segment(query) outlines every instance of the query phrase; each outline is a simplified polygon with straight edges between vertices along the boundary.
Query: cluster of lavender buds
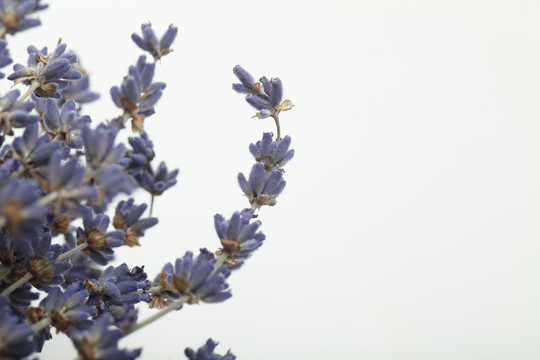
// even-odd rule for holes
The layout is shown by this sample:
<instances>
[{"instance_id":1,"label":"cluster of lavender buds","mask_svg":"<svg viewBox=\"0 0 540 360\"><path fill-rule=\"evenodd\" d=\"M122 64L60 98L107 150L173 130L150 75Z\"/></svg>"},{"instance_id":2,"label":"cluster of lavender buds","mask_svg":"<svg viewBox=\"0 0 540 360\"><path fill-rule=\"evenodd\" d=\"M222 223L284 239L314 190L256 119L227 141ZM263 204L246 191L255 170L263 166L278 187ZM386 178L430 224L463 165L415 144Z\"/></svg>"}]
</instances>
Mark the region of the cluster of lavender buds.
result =
<instances>
[{"instance_id":1,"label":"cluster of lavender buds","mask_svg":"<svg viewBox=\"0 0 540 360\"><path fill-rule=\"evenodd\" d=\"M134 359L142 355L143 349L121 349L118 344L120 339L189 304L222 302L233 296L228 281L231 273L242 265L265 240L258 214L261 207L275 205L285 186L283 166L294 157L290 136L280 137L279 113L292 108L291 100L283 100L283 86L279 79L262 77L258 83L239 65L232 70L241 83L233 84L233 89L246 95L246 101L258 110L255 116L262 119L272 117L277 125L277 135L268 132L248 147L255 161L247 177L242 173L237 174L239 185L247 200L246 208L234 212L229 219L217 213L214 219L217 236L215 252L201 248L197 254L191 251L165 264L151 281L144 266L114 265L119 247L142 246L147 231L159 222L152 214L153 198L164 194L177 183L178 170L170 170L164 162L155 165L154 143L144 128L144 120L153 114L167 84L154 80L157 63L172 52L171 46L179 31L171 24L159 40L150 23L141 25L142 35L134 33L131 38L139 48L151 55L152 61L142 54L119 83L110 89L111 100L122 111L109 122L97 124L82 112L84 104L94 101L100 96L90 89L90 80L77 55L60 42L51 50L29 46L26 65L15 63L12 73L4 68L12 62L5 37L41 24L34 14L47 7L38 0L0 0L0 67L4 72L0 76L17 88L0 96L0 359L23 359L47 350L47 343L60 332L68 336L81 359ZM186 348L185 354L189 360L232 360L236 358L229 350L224 356L213 352L218 344L210 339L197 350ZM138 308L141 304L156 309L154 315L141 321L138 317ZM151 205L136 202L132 196L135 191L148 192ZM117 140L129 121L133 133L125 144Z\"/></svg>"}]
</instances>

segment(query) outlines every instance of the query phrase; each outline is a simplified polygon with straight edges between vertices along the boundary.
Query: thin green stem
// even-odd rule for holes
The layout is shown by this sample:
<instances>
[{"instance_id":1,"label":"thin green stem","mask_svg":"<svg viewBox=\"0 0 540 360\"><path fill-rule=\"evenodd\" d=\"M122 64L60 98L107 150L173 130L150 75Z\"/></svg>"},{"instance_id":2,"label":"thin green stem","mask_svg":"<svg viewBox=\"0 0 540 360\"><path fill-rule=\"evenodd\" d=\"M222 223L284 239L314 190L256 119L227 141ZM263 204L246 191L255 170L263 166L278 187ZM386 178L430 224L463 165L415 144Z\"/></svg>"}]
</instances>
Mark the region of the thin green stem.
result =
<instances>
[{"instance_id":1,"label":"thin green stem","mask_svg":"<svg viewBox=\"0 0 540 360\"><path fill-rule=\"evenodd\" d=\"M188 297L186 296L182 296L176 301L160 311L148 318L135 325L128 331L124 335L124 337L138 330L160 318L172 311L181 308Z\"/></svg>"}]
</instances>

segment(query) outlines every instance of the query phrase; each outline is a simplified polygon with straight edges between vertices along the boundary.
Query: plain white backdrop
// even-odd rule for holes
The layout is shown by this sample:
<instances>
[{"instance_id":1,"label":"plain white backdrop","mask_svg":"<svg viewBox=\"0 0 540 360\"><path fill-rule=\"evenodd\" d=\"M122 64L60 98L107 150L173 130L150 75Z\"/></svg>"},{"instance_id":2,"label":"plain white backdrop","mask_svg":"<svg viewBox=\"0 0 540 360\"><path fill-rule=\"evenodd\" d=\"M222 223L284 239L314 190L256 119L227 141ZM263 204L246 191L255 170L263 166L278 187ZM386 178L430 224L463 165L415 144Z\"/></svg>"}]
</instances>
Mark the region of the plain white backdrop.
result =
<instances>
[{"instance_id":1,"label":"plain white backdrop","mask_svg":"<svg viewBox=\"0 0 540 360\"><path fill-rule=\"evenodd\" d=\"M140 31L140 24L150 20L159 35L172 23L180 27L173 53L162 59L155 78L168 84L153 116L145 122L159 159L166 159L169 168L180 168L179 183L154 205L161 224L148 231L139 249L119 249L118 262L144 266L152 279L165 263L202 246L214 250L220 245L212 225L215 212L227 216L248 205L235 180L239 171L249 172L253 161L247 146L275 127L272 120L250 119L255 110L231 90L233 66L240 64L255 76L280 76L286 95L297 107L282 115L282 132L292 137L296 156L286 167L287 187L274 208L263 208L260 217L267 242L230 280L234 297L222 304L189 306L120 341L123 347L143 347L142 359L184 359L183 348L200 346L210 337L220 342L218 353L231 348L239 359L502 359L540 359L540 106L540 3L536 1L241 1L107 1L55 0L40 17L44 26L8 39L15 62L26 62L26 45L54 47L59 37L78 53L91 76L92 89L103 94L100 100L82 109L96 123L120 115L108 96L109 87L119 84L141 52L130 40L131 33ZM76 358L67 337L59 334L45 346L41 359ZM141 310L141 320L154 312Z\"/></svg>"}]
</instances>

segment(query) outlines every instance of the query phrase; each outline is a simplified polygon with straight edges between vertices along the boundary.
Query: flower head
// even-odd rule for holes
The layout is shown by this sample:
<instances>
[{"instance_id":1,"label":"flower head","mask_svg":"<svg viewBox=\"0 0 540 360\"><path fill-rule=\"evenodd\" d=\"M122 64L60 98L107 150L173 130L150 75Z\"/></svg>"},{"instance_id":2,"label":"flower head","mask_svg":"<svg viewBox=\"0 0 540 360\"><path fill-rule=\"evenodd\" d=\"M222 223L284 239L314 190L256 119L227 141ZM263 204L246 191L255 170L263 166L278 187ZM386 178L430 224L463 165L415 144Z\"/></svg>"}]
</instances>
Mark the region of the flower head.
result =
<instances>
[{"instance_id":1,"label":"flower head","mask_svg":"<svg viewBox=\"0 0 540 360\"><path fill-rule=\"evenodd\" d=\"M229 257L225 263L230 269L235 269L241 266L244 260L248 258L253 252L261 246L266 236L261 232L257 231L262 222L258 221L250 222L254 217L252 209L246 209L241 212L235 212L228 221L221 215L217 213L214 217L215 229L223 247L222 250L229 254Z\"/></svg>"},{"instance_id":2,"label":"flower head","mask_svg":"<svg viewBox=\"0 0 540 360\"><path fill-rule=\"evenodd\" d=\"M12 63L12 60L10 56L9 51L7 48L7 44L4 40L0 40L0 68L2 68ZM5 74L1 72L0 73L0 79L4 78Z\"/></svg>"},{"instance_id":3,"label":"flower head","mask_svg":"<svg viewBox=\"0 0 540 360\"><path fill-rule=\"evenodd\" d=\"M135 33L132 34L131 38L141 49L150 53L156 61L173 51L170 47L172 44L179 29L171 24L159 41L150 23L141 25L142 37Z\"/></svg>"},{"instance_id":4,"label":"flower head","mask_svg":"<svg viewBox=\"0 0 540 360\"><path fill-rule=\"evenodd\" d=\"M259 82L255 82L252 76L244 69L239 64L233 68L233 72L241 82L233 84L233 90L243 94L247 94L245 100L259 111L253 116L261 119L271 117L277 118L280 112L288 110L294 106L290 100L282 100L283 94L283 88L280 78L274 78L268 79L265 77L260 78Z\"/></svg>"},{"instance_id":5,"label":"flower head","mask_svg":"<svg viewBox=\"0 0 540 360\"><path fill-rule=\"evenodd\" d=\"M141 349L130 350L124 349L118 349L118 342L124 333L117 328L113 328L114 320L111 315L105 314L98 319L89 330L79 331L74 331L69 335L79 354L84 359L91 360L106 360L110 359L121 360L131 360L139 357L141 353Z\"/></svg>"},{"instance_id":6,"label":"flower head","mask_svg":"<svg viewBox=\"0 0 540 360\"><path fill-rule=\"evenodd\" d=\"M289 150L291 140L290 136L286 136L282 139L278 141L272 141L272 133L264 133L262 140L258 141L254 144L250 144L249 149L255 160L264 164L264 167L267 172L271 172L282 168L288 161L292 159L294 155L294 149Z\"/></svg>"},{"instance_id":7,"label":"flower head","mask_svg":"<svg viewBox=\"0 0 540 360\"><path fill-rule=\"evenodd\" d=\"M7 183L4 187L0 189L0 221L4 220L4 225L8 233L11 237L30 238L40 233L46 212L46 207L40 204L41 193L37 185L33 180L25 179L19 180L15 179Z\"/></svg>"},{"instance_id":8,"label":"flower head","mask_svg":"<svg viewBox=\"0 0 540 360\"><path fill-rule=\"evenodd\" d=\"M39 97L52 97L61 98L60 90L65 89L68 85L69 81L81 79L83 75L73 67L77 60L76 54L72 52L65 52L67 44L58 44L54 51L49 55L46 47L40 50L33 46L28 47L29 60L27 66L16 64L13 68L15 72L8 76L8 80L12 80L16 85L21 82L34 88L34 94Z\"/></svg>"},{"instance_id":9,"label":"flower head","mask_svg":"<svg viewBox=\"0 0 540 360\"><path fill-rule=\"evenodd\" d=\"M32 338L35 332L33 328L25 322L21 321L19 316L15 315L10 308L8 298L4 296L0 296L0 358L5 359L22 359L35 352Z\"/></svg>"},{"instance_id":10,"label":"flower head","mask_svg":"<svg viewBox=\"0 0 540 360\"><path fill-rule=\"evenodd\" d=\"M277 200L276 199L283 190L286 184L286 181L282 179L282 171L278 170L274 170L267 176L264 164L259 162L253 166L249 176L249 182L245 177L243 173L238 173L238 181L241 188L244 193L248 198L248 200L254 209L266 205L272 206L276 204Z\"/></svg>"},{"instance_id":11,"label":"flower head","mask_svg":"<svg viewBox=\"0 0 540 360\"><path fill-rule=\"evenodd\" d=\"M40 0L21 0L17 1L9 0L0 0L0 22L6 29L7 33L12 34L34 27L39 26L41 23L39 19L33 18L28 18L27 16L32 14L37 11L42 10L48 7L47 5L40 4Z\"/></svg>"},{"instance_id":12,"label":"flower head","mask_svg":"<svg viewBox=\"0 0 540 360\"><path fill-rule=\"evenodd\" d=\"M132 120L132 130L140 133L144 133L144 119L155 113L154 107L162 95L162 91L167 85L162 82L152 82L155 70L155 63L146 63L146 58L143 54L138 60L136 66L130 66L128 75L124 78L120 87L114 85L110 90L112 99L116 106L124 110L124 114L128 115Z\"/></svg>"},{"instance_id":13,"label":"flower head","mask_svg":"<svg viewBox=\"0 0 540 360\"><path fill-rule=\"evenodd\" d=\"M151 194L155 196L160 195L166 190L171 187L175 185L177 182L176 178L179 172L178 168L177 170L169 171L165 163L161 162L156 172L152 173L149 171L142 172L142 173L135 176L135 178L142 188L143 188Z\"/></svg>"},{"instance_id":14,"label":"flower head","mask_svg":"<svg viewBox=\"0 0 540 360\"><path fill-rule=\"evenodd\" d=\"M77 106L74 100L66 100L60 111L57 100L46 97L45 102L45 110L43 114L43 121L48 134L55 140L62 140L69 146L76 149L82 148L83 142L81 136L81 129L91 123L91 120L89 116L77 116Z\"/></svg>"},{"instance_id":15,"label":"flower head","mask_svg":"<svg viewBox=\"0 0 540 360\"><path fill-rule=\"evenodd\" d=\"M147 208L147 204L134 205L134 199L131 198L126 201L121 201L117 206L115 215L113 219L113 226L117 229L124 231L126 235L124 243L129 246L139 246L139 238L144 235L145 230L157 224L158 220L157 218L152 217L141 219L141 217Z\"/></svg>"},{"instance_id":16,"label":"flower head","mask_svg":"<svg viewBox=\"0 0 540 360\"><path fill-rule=\"evenodd\" d=\"M218 343L213 341L212 339L208 339L207 342L196 351L190 348L185 348L185 354L189 360L235 360L236 356L229 351L224 355L215 354L214 351Z\"/></svg>"},{"instance_id":17,"label":"flower head","mask_svg":"<svg viewBox=\"0 0 540 360\"><path fill-rule=\"evenodd\" d=\"M2 97L0 97L0 129L3 134L8 135L14 135L12 128L19 128L27 126L27 125L38 121L38 116L29 113L34 108L34 104L29 101L18 104L16 102L20 95L19 90L11 90Z\"/></svg>"},{"instance_id":18,"label":"flower head","mask_svg":"<svg viewBox=\"0 0 540 360\"><path fill-rule=\"evenodd\" d=\"M213 254L205 249L201 249L200 253L197 257L193 258L193 253L188 251L183 257L176 260L174 267L171 263L166 264L159 276L155 279L155 284L161 286L163 293L173 299L183 295L188 297L190 303L195 303L200 300L207 303L221 302L232 296L225 281L231 272L223 265L214 271L216 260Z\"/></svg>"},{"instance_id":19,"label":"flower head","mask_svg":"<svg viewBox=\"0 0 540 360\"><path fill-rule=\"evenodd\" d=\"M87 256L88 256L97 263L101 265L106 265L108 260L106 256L114 253L113 248L122 246L125 235L122 231L116 231L106 232L110 222L109 216L98 214L94 217L92 210L89 208L84 208L82 212L83 228L79 227L77 230L77 244L87 243L87 248L82 251Z\"/></svg>"}]
</instances>

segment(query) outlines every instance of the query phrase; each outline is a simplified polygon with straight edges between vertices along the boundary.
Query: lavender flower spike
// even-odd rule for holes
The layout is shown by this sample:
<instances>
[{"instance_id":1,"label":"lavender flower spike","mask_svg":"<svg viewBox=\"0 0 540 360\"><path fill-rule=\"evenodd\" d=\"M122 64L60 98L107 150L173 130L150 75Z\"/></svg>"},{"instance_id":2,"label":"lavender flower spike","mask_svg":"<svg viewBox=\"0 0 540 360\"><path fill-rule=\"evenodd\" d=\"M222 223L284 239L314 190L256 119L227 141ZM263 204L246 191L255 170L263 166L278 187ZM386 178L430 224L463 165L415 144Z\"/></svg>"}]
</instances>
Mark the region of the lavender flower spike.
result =
<instances>
[{"instance_id":1,"label":"lavender flower spike","mask_svg":"<svg viewBox=\"0 0 540 360\"><path fill-rule=\"evenodd\" d=\"M150 53L156 61L173 51L170 47L172 44L179 29L171 24L159 41L152 28L150 23L141 25L142 37L135 33L132 34L132 39L141 49Z\"/></svg>"},{"instance_id":2,"label":"lavender flower spike","mask_svg":"<svg viewBox=\"0 0 540 360\"><path fill-rule=\"evenodd\" d=\"M282 171L277 170L273 171L267 178L264 163L256 163L252 168L248 182L243 173L238 173L238 178L239 184L242 190L247 197L253 209L259 208L264 205L274 206L277 201L276 199L285 187L286 183L282 178Z\"/></svg>"},{"instance_id":3,"label":"lavender flower spike","mask_svg":"<svg viewBox=\"0 0 540 360\"><path fill-rule=\"evenodd\" d=\"M106 232L110 222L108 215L99 214L94 217L91 208L84 208L82 212L83 224L84 228L79 227L77 230L77 245L87 243L87 248L83 252L83 253L102 266L107 264L107 255L113 254L113 248L122 246L125 235L123 232L119 231Z\"/></svg>"},{"instance_id":4,"label":"lavender flower spike","mask_svg":"<svg viewBox=\"0 0 540 360\"><path fill-rule=\"evenodd\" d=\"M193 259L193 253L188 251L183 257L177 259L174 266L169 263L165 265L162 271L154 281L155 285L160 285L162 289L162 298L160 299L153 295L153 307L163 307L166 300L179 298L181 295L188 296L188 303L195 303L202 301L209 303L221 302L232 296L225 281L231 272L223 265L214 271L216 260L213 254L205 249L201 249L199 255Z\"/></svg>"},{"instance_id":5,"label":"lavender flower spike","mask_svg":"<svg viewBox=\"0 0 540 360\"><path fill-rule=\"evenodd\" d=\"M249 149L252 155L255 157L256 161L263 163L266 171L269 172L280 169L289 161L294 157L294 150L289 150L291 140L291 136L286 136L282 139L278 141L272 141L272 133L264 133L262 140L258 141L254 144L250 144Z\"/></svg>"},{"instance_id":6,"label":"lavender flower spike","mask_svg":"<svg viewBox=\"0 0 540 360\"><path fill-rule=\"evenodd\" d=\"M65 52L67 44L59 44L51 54L49 55L46 47L40 50L33 46L28 47L27 51L29 56L27 67L17 63L13 68L15 72L8 76L8 80L13 80L15 84L22 83L31 86L35 95L39 97L53 97L60 99L61 95L59 90L65 89L68 85L69 81L81 79L83 75L72 67L77 62L77 56L72 52Z\"/></svg>"},{"instance_id":7,"label":"lavender flower spike","mask_svg":"<svg viewBox=\"0 0 540 360\"><path fill-rule=\"evenodd\" d=\"M9 299L4 296L0 296L0 359L22 359L31 354L34 353L34 345L32 341L32 337L35 332L33 328L21 320L19 316L13 313L9 306Z\"/></svg>"},{"instance_id":8,"label":"lavender flower spike","mask_svg":"<svg viewBox=\"0 0 540 360\"><path fill-rule=\"evenodd\" d=\"M105 314L96 321L92 328L86 331L75 331L69 335L74 345L83 359L108 360L108 359L123 360L130 360L138 358L141 353L141 349L130 350L122 349L118 349L118 342L121 338L123 334L121 330L114 328L110 328L113 326L114 320L111 315Z\"/></svg>"},{"instance_id":9,"label":"lavender flower spike","mask_svg":"<svg viewBox=\"0 0 540 360\"><path fill-rule=\"evenodd\" d=\"M190 348L185 348L185 354L189 360L235 360L236 356L229 351L224 355L215 354L214 351L218 343L213 341L212 339L208 339L206 343L196 351Z\"/></svg>"},{"instance_id":10,"label":"lavender flower spike","mask_svg":"<svg viewBox=\"0 0 540 360\"><path fill-rule=\"evenodd\" d=\"M240 93L249 94L256 94L260 92L261 88L261 84L256 82L252 76L244 69L240 65L236 65L233 69L233 72L238 79L240 80L240 84L236 83L232 85L232 89Z\"/></svg>"},{"instance_id":11,"label":"lavender flower spike","mask_svg":"<svg viewBox=\"0 0 540 360\"><path fill-rule=\"evenodd\" d=\"M257 232L261 222L259 221L249 222L254 217L252 209L246 209L241 212L235 212L232 216L230 220L226 220L222 215L218 214L214 216L215 229L223 247L221 251L225 251L229 256L224 263L231 269L235 269L241 266L244 260L248 258L253 252L261 246L266 236L261 232Z\"/></svg>"}]
</instances>

